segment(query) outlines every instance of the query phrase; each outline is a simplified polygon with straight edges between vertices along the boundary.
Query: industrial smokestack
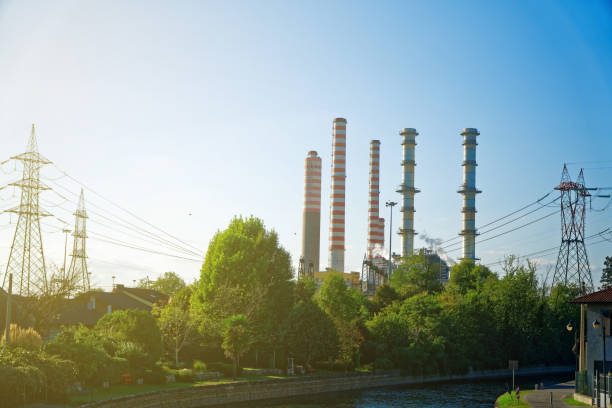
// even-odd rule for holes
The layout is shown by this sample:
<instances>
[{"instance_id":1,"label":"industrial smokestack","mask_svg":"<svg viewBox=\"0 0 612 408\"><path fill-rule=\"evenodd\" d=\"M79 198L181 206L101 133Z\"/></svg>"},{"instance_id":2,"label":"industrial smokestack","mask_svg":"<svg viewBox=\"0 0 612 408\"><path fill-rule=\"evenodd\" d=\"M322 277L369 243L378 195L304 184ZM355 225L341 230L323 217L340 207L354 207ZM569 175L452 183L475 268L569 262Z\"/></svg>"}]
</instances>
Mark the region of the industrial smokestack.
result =
<instances>
[{"instance_id":1,"label":"industrial smokestack","mask_svg":"<svg viewBox=\"0 0 612 408\"><path fill-rule=\"evenodd\" d=\"M402 213L402 225L398 234L402 237L402 257L413 255L414 245L414 237L416 233L414 229L414 194L421 192L414 187L415 150L416 143L415 138L419 133L413 128L404 128L399 132L402 137L403 155L402 168L403 166L403 182L398 188L397 192L402 194L403 198L402 206L400 210Z\"/></svg>"},{"instance_id":2,"label":"industrial smokestack","mask_svg":"<svg viewBox=\"0 0 612 408\"><path fill-rule=\"evenodd\" d=\"M379 197L380 193L379 189L380 175L380 140L371 140L370 145L370 168L369 191L368 227L368 237L367 254L369 259L373 258L373 253L376 246L384 246L384 223L381 231L381 219L379 216Z\"/></svg>"},{"instance_id":3,"label":"industrial smokestack","mask_svg":"<svg viewBox=\"0 0 612 408\"><path fill-rule=\"evenodd\" d=\"M345 190L346 168L346 127L347 121L343 118L335 118L333 122L332 170L331 181L330 241L329 252L329 267L340 272L344 272L345 230Z\"/></svg>"},{"instance_id":4,"label":"industrial smokestack","mask_svg":"<svg viewBox=\"0 0 612 408\"><path fill-rule=\"evenodd\" d=\"M313 279L313 272L319 272L320 227L321 183L321 160L316 151L310 151L305 161L304 200L303 223L302 246L302 255L304 271L307 277Z\"/></svg>"},{"instance_id":5,"label":"industrial smokestack","mask_svg":"<svg viewBox=\"0 0 612 408\"><path fill-rule=\"evenodd\" d=\"M462 210L463 216L463 229L459 235L463 236L463 255L462 260L468 260L474 262L477 260L475 253L475 238L477 234L475 223L475 215L476 211L475 202L475 196L482 192L476 188L476 148L477 144L476 137L480 134L476 128L466 128L460 133L463 137L464 154L463 169L463 184L458 192L463 195L463 206Z\"/></svg>"}]
</instances>

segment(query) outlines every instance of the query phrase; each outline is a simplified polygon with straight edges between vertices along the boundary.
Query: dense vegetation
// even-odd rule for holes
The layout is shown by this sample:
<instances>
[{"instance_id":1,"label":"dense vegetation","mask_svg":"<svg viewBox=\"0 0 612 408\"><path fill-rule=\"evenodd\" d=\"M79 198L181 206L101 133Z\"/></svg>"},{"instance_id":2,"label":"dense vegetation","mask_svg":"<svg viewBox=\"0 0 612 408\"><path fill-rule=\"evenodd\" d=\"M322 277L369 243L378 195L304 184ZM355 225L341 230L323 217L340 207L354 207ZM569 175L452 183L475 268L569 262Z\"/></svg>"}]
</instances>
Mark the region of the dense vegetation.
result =
<instances>
[{"instance_id":1,"label":"dense vegetation","mask_svg":"<svg viewBox=\"0 0 612 408\"><path fill-rule=\"evenodd\" d=\"M134 310L120 310L104 316L92 329L82 326L63 328L54 339L41 345L40 336L31 330L16 331L10 346L0 349L0 376L11 375L12 383L2 383L1 394L8 395L8 389L24 389L27 395L12 395L19 401L41 400L51 385L55 391L46 400L64 401L69 387L77 381L85 387L117 383L121 374L128 373L149 383L163 383L169 373L190 380L193 373L211 370L230 376L239 375L241 365L286 368L290 358L307 369L316 368L351 370L360 367L379 369L397 368L411 375L459 374L474 370L506 367L509 359L519 360L522 365L572 363L572 336L565 331L566 322L578 320L578 308L567 302L578 294L578 288L561 286L550 288L538 280L535 264L508 257L499 276L481 265L464 262L452 267L450 282L445 287L438 279L439 267L423 252L403 260L393 273L389 283L379 287L372 298L368 298L355 288L347 287L341 274L330 272L318 291L314 282L306 280L294 281L290 256L279 244L276 233L265 229L262 220L252 218L234 218L226 230L217 232L211 240L198 282L188 286L174 274L166 274L148 285L167 292L172 298L168 304L155 306L153 313ZM193 370L185 369L186 364L193 364Z\"/></svg>"}]
</instances>

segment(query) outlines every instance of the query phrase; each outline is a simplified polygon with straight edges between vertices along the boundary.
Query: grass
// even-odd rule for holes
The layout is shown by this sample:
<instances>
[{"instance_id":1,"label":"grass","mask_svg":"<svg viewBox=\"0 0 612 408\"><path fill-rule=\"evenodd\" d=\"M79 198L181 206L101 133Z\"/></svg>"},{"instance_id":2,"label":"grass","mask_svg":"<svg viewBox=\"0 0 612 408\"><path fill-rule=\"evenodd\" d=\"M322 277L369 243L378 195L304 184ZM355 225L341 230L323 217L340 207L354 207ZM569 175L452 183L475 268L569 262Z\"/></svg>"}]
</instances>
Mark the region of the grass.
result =
<instances>
[{"instance_id":1,"label":"grass","mask_svg":"<svg viewBox=\"0 0 612 408\"><path fill-rule=\"evenodd\" d=\"M577 406L591 406L588 404L586 404L576 400L572 397L569 397L562 400L566 403L570 405Z\"/></svg>"},{"instance_id":2,"label":"grass","mask_svg":"<svg viewBox=\"0 0 612 408\"><path fill-rule=\"evenodd\" d=\"M515 395L515 391L512 391L511 397L507 392L500 396L496 402L496 407L517 407L521 406L526 407L530 407L530 405L525 402L523 395L533 391L534 390L527 390L523 391L520 391L520 395L521 399L517 402Z\"/></svg>"}]
</instances>

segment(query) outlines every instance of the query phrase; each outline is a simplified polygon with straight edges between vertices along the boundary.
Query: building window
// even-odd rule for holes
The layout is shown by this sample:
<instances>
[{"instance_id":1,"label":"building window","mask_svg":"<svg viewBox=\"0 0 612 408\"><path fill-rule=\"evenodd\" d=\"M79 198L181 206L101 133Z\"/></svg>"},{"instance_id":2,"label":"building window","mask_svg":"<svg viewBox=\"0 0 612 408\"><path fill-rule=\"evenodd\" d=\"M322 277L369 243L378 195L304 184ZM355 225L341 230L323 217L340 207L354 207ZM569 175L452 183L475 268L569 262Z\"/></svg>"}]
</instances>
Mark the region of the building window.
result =
<instances>
[{"instance_id":1,"label":"building window","mask_svg":"<svg viewBox=\"0 0 612 408\"><path fill-rule=\"evenodd\" d=\"M112 312L112 307L109 303L109 305L107 305L107 314L113 313Z\"/></svg>"}]
</instances>

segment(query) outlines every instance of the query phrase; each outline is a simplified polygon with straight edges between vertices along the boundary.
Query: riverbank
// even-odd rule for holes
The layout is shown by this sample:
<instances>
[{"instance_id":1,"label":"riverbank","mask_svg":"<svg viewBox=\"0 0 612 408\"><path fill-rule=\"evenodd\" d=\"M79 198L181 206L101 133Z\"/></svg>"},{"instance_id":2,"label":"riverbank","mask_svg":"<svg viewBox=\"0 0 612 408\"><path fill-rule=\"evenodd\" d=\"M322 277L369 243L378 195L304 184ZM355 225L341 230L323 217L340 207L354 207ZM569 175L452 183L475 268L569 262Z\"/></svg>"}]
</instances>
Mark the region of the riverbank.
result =
<instances>
[{"instance_id":1,"label":"riverbank","mask_svg":"<svg viewBox=\"0 0 612 408\"><path fill-rule=\"evenodd\" d=\"M176 388L127 396L80 405L83 408L138 408L142 407L153 408L193 408L272 399L294 397L325 393L356 390L370 388L459 381L509 378L512 373L508 370L487 370L463 375L420 377L401 376L398 370L374 374L366 374L354 373L321 377L315 375L311 376L219 384L210 384L185 388ZM557 366L553 367L529 367L521 369L518 374L522 376L561 374L573 372L574 366Z\"/></svg>"}]
</instances>

